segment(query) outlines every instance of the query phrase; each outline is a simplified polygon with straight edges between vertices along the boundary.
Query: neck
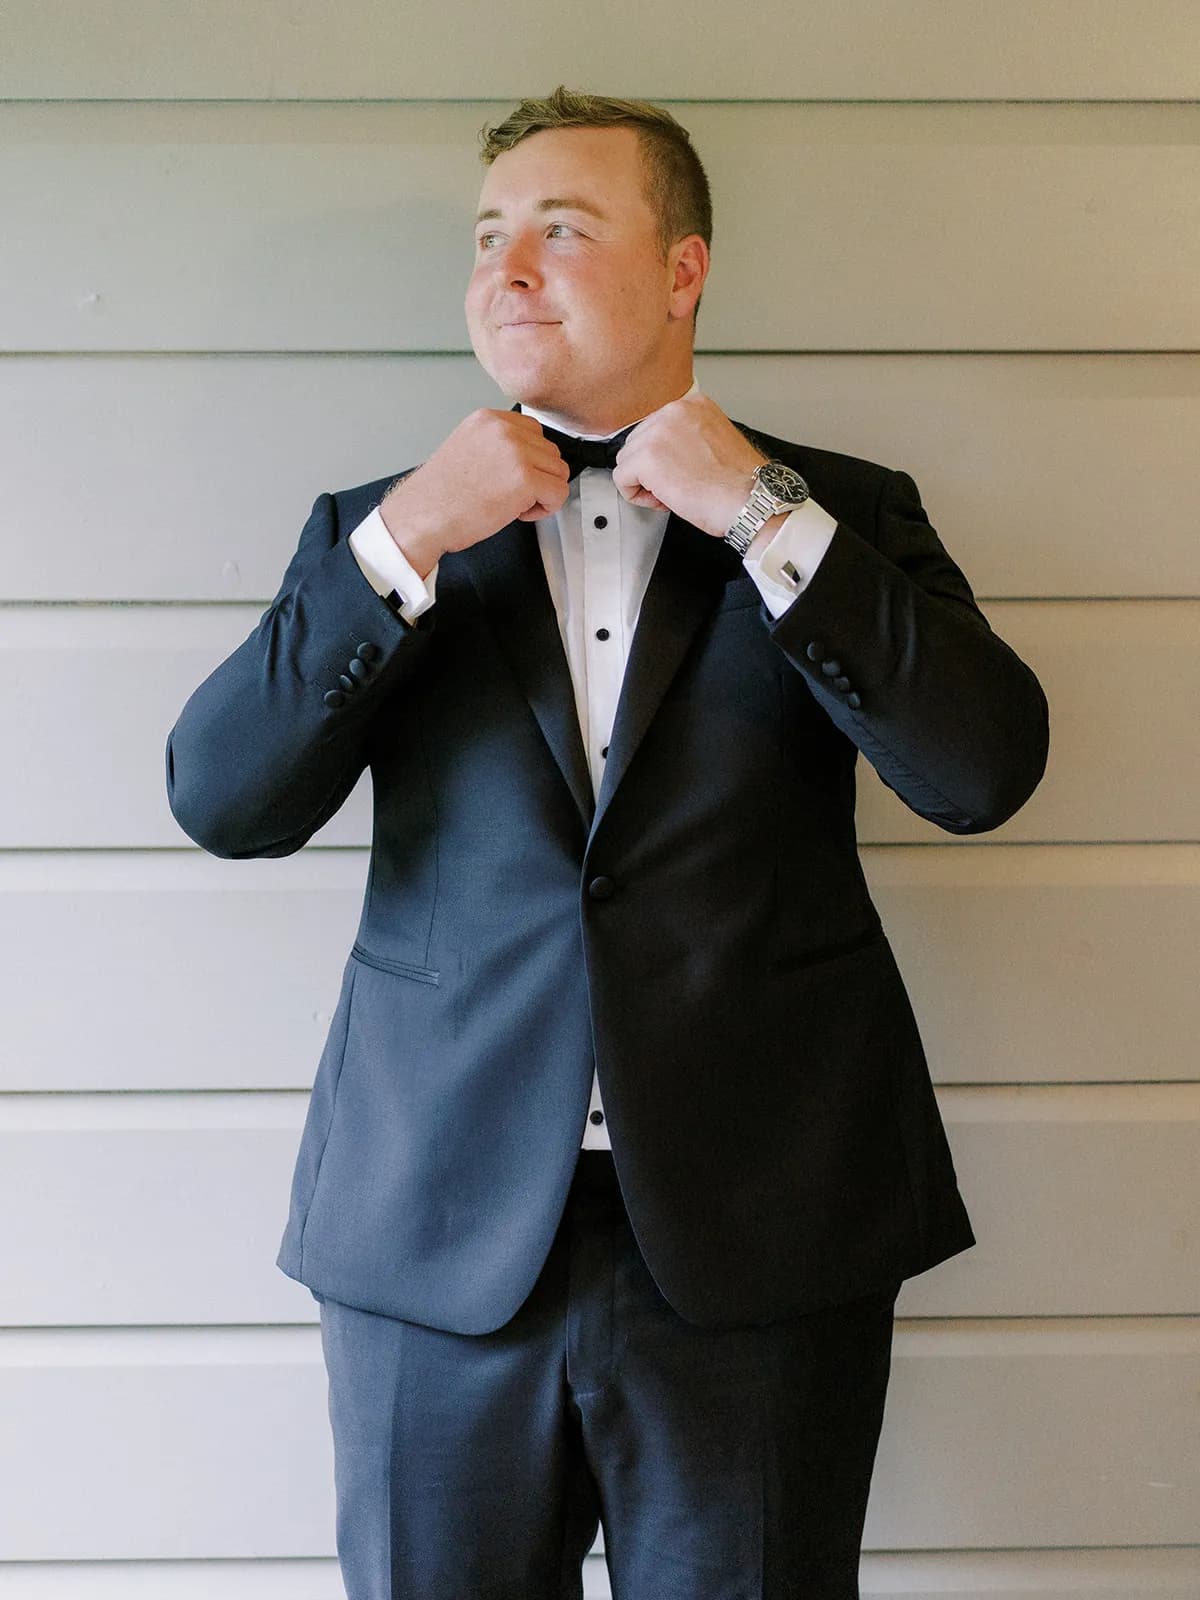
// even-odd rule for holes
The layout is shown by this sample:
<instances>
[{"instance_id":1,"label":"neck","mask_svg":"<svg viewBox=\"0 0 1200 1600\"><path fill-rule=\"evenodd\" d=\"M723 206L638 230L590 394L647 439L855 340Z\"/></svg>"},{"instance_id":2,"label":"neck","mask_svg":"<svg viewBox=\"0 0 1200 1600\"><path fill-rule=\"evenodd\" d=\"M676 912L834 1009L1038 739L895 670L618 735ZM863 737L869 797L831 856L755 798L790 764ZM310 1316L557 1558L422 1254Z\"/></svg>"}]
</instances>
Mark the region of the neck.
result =
<instances>
[{"instance_id":1,"label":"neck","mask_svg":"<svg viewBox=\"0 0 1200 1600\"><path fill-rule=\"evenodd\" d=\"M607 437L639 421L665 405L689 392L694 384L694 376L690 370L684 376L652 386L635 396L629 396L606 407L591 408L585 412L553 408L534 399L520 401L523 411L534 412L551 427L583 436Z\"/></svg>"}]
</instances>

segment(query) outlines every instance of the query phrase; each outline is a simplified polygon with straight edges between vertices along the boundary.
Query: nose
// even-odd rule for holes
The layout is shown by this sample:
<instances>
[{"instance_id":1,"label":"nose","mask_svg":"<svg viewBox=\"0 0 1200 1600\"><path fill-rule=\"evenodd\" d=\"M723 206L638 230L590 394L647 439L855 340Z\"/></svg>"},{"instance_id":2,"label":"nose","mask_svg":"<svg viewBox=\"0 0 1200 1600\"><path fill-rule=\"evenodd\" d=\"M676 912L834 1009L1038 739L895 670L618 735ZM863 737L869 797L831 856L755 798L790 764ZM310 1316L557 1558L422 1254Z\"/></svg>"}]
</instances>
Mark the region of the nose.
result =
<instances>
[{"instance_id":1,"label":"nose","mask_svg":"<svg viewBox=\"0 0 1200 1600\"><path fill-rule=\"evenodd\" d=\"M498 252L495 268L498 283L506 287L517 287L534 288L540 286L543 280L534 242L517 234L503 250Z\"/></svg>"}]
</instances>

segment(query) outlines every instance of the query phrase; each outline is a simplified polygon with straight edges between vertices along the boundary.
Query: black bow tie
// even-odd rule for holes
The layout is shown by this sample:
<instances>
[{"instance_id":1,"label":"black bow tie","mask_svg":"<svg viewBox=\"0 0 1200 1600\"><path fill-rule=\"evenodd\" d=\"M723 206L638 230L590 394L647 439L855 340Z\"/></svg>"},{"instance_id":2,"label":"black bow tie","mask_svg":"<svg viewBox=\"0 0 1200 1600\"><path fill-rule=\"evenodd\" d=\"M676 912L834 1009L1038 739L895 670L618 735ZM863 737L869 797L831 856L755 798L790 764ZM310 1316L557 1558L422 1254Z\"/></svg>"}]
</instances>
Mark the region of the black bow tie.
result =
<instances>
[{"instance_id":1,"label":"black bow tie","mask_svg":"<svg viewBox=\"0 0 1200 1600\"><path fill-rule=\"evenodd\" d=\"M617 454L634 428L638 424L633 424L606 440L588 440L564 433L542 424L545 437L554 443L569 466L571 480L584 468L602 468L610 470L615 466Z\"/></svg>"}]
</instances>

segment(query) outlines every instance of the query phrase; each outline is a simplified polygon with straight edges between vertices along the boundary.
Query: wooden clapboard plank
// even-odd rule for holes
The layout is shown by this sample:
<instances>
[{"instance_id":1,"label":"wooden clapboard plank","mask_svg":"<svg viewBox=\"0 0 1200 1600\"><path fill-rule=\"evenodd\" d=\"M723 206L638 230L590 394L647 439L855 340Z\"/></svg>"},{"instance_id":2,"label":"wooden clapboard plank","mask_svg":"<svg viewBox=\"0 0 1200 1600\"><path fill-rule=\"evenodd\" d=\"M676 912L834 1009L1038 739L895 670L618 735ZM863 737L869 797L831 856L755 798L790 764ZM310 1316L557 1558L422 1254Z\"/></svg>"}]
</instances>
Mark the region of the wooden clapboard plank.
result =
<instances>
[{"instance_id":1,"label":"wooden clapboard plank","mask_svg":"<svg viewBox=\"0 0 1200 1600\"><path fill-rule=\"evenodd\" d=\"M1200 241L1178 219L1191 214L1200 172L1200 105L708 105L687 106L685 121L707 165L715 202L717 252L696 331L704 350L1188 350L1200 344ZM473 257L472 225L481 181L477 135L493 104L45 104L0 105L0 205L7 220L5 280L20 291L0 296L0 347L12 350L467 350L462 296ZM761 195L771 194L770 249L762 248Z\"/></svg>"},{"instance_id":2,"label":"wooden clapboard plank","mask_svg":"<svg viewBox=\"0 0 1200 1600\"><path fill-rule=\"evenodd\" d=\"M367 868L367 852L311 849L285 860L222 861L198 851L0 853L0 1002L7 1047L0 1057L0 1091L308 1088L336 997L341 969L357 928ZM864 867L914 1004L935 1083L998 1083L1193 1079L1200 1012L1193 967L1200 940L1200 846L1016 847L1001 851L900 846L865 848Z\"/></svg>"},{"instance_id":3,"label":"wooden clapboard plank","mask_svg":"<svg viewBox=\"0 0 1200 1600\"><path fill-rule=\"evenodd\" d=\"M1192 847L1023 847L967 851L924 846L868 847L863 853L865 871L917 1012L934 1080L942 1083L1195 1079L1197 1038L1200 1034L1200 993L1195 982L1196 949L1200 948L1200 851Z\"/></svg>"},{"instance_id":4,"label":"wooden clapboard plank","mask_svg":"<svg viewBox=\"0 0 1200 1600\"><path fill-rule=\"evenodd\" d=\"M386 477L425 459L470 410L511 405L471 357L370 356L198 357L27 357L0 362L0 435L9 441L4 523L12 532L0 578L0 598L23 600L267 600L274 594L310 504L319 492ZM1200 499L1200 355L803 355L698 357L700 387L728 414L780 437L905 468L915 478L931 519L980 597L1200 596L1200 550L1191 509Z\"/></svg>"},{"instance_id":5,"label":"wooden clapboard plank","mask_svg":"<svg viewBox=\"0 0 1200 1600\"><path fill-rule=\"evenodd\" d=\"M0 943L8 957L0 966L0 1014L5 1015L5 1049L0 1055L0 1091L309 1088L358 921L367 869L367 853L312 849L288 861L224 862L198 851L0 854Z\"/></svg>"},{"instance_id":6,"label":"wooden clapboard plank","mask_svg":"<svg viewBox=\"0 0 1200 1600\"><path fill-rule=\"evenodd\" d=\"M862 1600L875 1600L903 1596L916 1600L1069 1600L1088 1600L1088 1596L1110 1600L1193 1600L1200 1587L1200 1549L1143 1548L1128 1550L929 1551L920 1553L866 1552L861 1563Z\"/></svg>"},{"instance_id":7,"label":"wooden clapboard plank","mask_svg":"<svg viewBox=\"0 0 1200 1600\"><path fill-rule=\"evenodd\" d=\"M165 740L188 694L257 624L258 609L240 606L225 608L12 608L0 614L0 657L14 674L11 725L0 715L0 738L10 734L23 766L24 782L0 801L0 846L178 845L182 836L166 804ZM318 843L365 843L370 837L370 782L367 774ZM54 815L37 813L48 802Z\"/></svg>"},{"instance_id":8,"label":"wooden clapboard plank","mask_svg":"<svg viewBox=\"0 0 1200 1600\"><path fill-rule=\"evenodd\" d=\"M0 1099L0 1189L6 1214L24 1218L0 1290L0 1326L97 1324L292 1323L316 1321L317 1305L307 1288L282 1274L274 1263L287 1215L290 1175L307 1100L296 1093L210 1096L115 1096Z\"/></svg>"},{"instance_id":9,"label":"wooden clapboard plank","mask_svg":"<svg viewBox=\"0 0 1200 1600\"><path fill-rule=\"evenodd\" d=\"M938 1093L961 1185L978 1243L934 1270L906 1282L897 1308L903 1315L1072 1315L1200 1312L1200 1242L1193 1222L1200 1204L1200 1084L1097 1086L1093 1085L941 1089Z\"/></svg>"},{"instance_id":10,"label":"wooden clapboard plank","mask_svg":"<svg viewBox=\"0 0 1200 1600\"><path fill-rule=\"evenodd\" d=\"M1131 1600L1194 1600L1200 1589L1200 1551L1183 1547L1145 1547L1133 1550L1114 1549L896 1553L865 1552L861 1564L861 1600L983 1600ZM292 1560L3 1563L0 1567L1 1600L211 1600L216 1592L225 1600L344 1600L345 1591L335 1559L300 1558ZM612 1600L600 1538L583 1568L584 1600Z\"/></svg>"},{"instance_id":11,"label":"wooden clapboard plank","mask_svg":"<svg viewBox=\"0 0 1200 1600\"><path fill-rule=\"evenodd\" d=\"M135 1330L0 1333L0 1406L6 1418L0 1441L0 1474L7 1488L0 1504L0 1544L7 1561L329 1556L334 1553L333 1454L325 1403L326 1386L317 1328L192 1331L150 1328Z\"/></svg>"},{"instance_id":12,"label":"wooden clapboard plank","mask_svg":"<svg viewBox=\"0 0 1200 1600\"><path fill-rule=\"evenodd\" d=\"M164 749L167 735L191 691L254 629L260 613L252 607L12 608L0 612L0 653L10 690L0 709L0 739L20 765L24 780L0 793L0 848L176 846L185 839L166 805ZM1195 651L1200 601L1132 601L1088 604L993 602L984 607L994 626L1039 674L1053 710L1050 768L1038 791L1012 821L986 835L950 836L914 815L860 761L859 837L866 843L958 840L969 846L1002 841L1195 841L1199 754L1194 736L1194 706L1200 695L1200 652ZM370 838L368 774L343 808L314 838L317 844L366 844Z\"/></svg>"},{"instance_id":13,"label":"wooden clapboard plank","mask_svg":"<svg viewBox=\"0 0 1200 1600\"><path fill-rule=\"evenodd\" d=\"M320 1557L333 1554L332 1452L317 1328L229 1330L33 1330L0 1334L0 1404L6 1419L0 1450L6 1492L0 1503L0 1542L9 1561ZM900 1324L863 1543L868 1551L1185 1544L1193 1537L1197 1476L1192 1395L1200 1378L1200 1323L1105 1320L1084 1323Z\"/></svg>"},{"instance_id":14,"label":"wooden clapboard plank","mask_svg":"<svg viewBox=\"0 0 1200 1600\"><path fill-rule=\"evenodd\" d=\"M496 96L508 100L546 92L558 81L614 95L720 99L805 98L1166 98L1196 94L1194 16L1185 0L1145 0L1136 7L1100 0L1081 8L1069 0L1010 0L999 8L983 0L957 0L952 28L937 0L908 0L901 14L885 0L849 0L834 11L809 0L757 9L749 42L743 14L710 2L693 8L682 31L675 14L617 0L602 13L549 11L534 0L519 0L501 13L469 0L435 9L389 10L357 0L340 11L336 29L318 4L291 4L282 29L272 14L218 0L201 12L128 0L99 12L80 0L56 6L52 28L34 0L9 0L0 95L23 97L367 98ZM535 82L531 81L529 39L537 38Z\"/></svg>"},{"instance_id":15,"label":"wooden clapboard plank","mask_svg":"<svg viewBox=\"0 0 1200 1600\"><path fill-rule=\"evenodd\" d=\"M0 1098L0 1212L26 1219L6 1248L6 1271L0 1282L0 1325L289 1322L314 1320L317 1310L308 1290L277 1271L274 1262L284 1224L290 1174L306 1103L303 1094L51 1095ZM1200 1245L1193 1222L1200 1194L1200 1085L944 1088L937 1092L978 1244L931 1271L906 1281L897 1309L904 1316L1200 1314Z\"/></svg>"},{"instance_id":16,"label":"wooden clapboard plank","mask_svg":"<svg viewBox=\"0 0 1200 1600\"><path fill-rule=\"evenodd\" d=\"M893 1374L876 1463L864 1540L868 1548L912 1550L952 1547L1188 1543L1195 1537L1195 1506L1200 1495L1200 1458L1196 1446L1194 1390L1200 1375L1200 1347L1196 1320L1112 1323L1101 1319L1072 1324L1037 1321L972 1325L902 1325L895 1340Z\"/></svg>"},{"instance_id":17,"label":"wooden clapboard plank","mask_svg":"<svg viewBox=\"0 0 1200 1600\"><path fill-rule=\"evenodd\" d=\"M991 841L1196 840L1198 831L1196 796L1200 788L1200 743L1195 736L1195 704L1200 697L1199 602L1140 601L1123 603L1057 604L991 603L984 608L994 627L1037 673L1050 704L1051 746L1046 774L1030 801L1008 822L982 837ZM859 836L865 840L945 842L948 835L895 801L866 761L860 761ZM975 842L982 836L959 836L959 843Z\"/></svg>"},{"instance_id":18,"label":"wooden clapboard plank","mask_svg":"<svg viewBox=\"0 0 1200 1600\"><path fill-rule=\"evenodd\" d=\"M335 1558L163 1561L79 1561L5 1562L0 1565L0 1600L211 1600L218 1594L222 1600L345 1600L346 1592Z\"/></svg>"}]
</instances>

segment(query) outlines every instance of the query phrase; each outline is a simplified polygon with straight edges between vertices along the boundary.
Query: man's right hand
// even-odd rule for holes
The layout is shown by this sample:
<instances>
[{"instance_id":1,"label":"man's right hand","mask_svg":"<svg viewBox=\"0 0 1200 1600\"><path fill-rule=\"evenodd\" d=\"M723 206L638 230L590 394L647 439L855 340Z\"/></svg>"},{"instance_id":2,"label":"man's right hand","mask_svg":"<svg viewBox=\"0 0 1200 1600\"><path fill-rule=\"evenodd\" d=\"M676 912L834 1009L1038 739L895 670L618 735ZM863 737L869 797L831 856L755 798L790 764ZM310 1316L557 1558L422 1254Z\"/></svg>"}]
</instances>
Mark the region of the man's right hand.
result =
<instances>
[{"instance_id":1,"label":"man's right hand","mask_svg":"<svg viewBox=\"0 0 1200 1600\"><path fill-rule=\"evenodd\" d=\"M519 412L478 408L464 419L429 458L390 490L379 505L380 515L398 547L423 578L446 551L457 550L481 541L516 519L530 521L555 513L566 500L569 489L569 468L536 419Z\"/></svg>"}]
</instances>

